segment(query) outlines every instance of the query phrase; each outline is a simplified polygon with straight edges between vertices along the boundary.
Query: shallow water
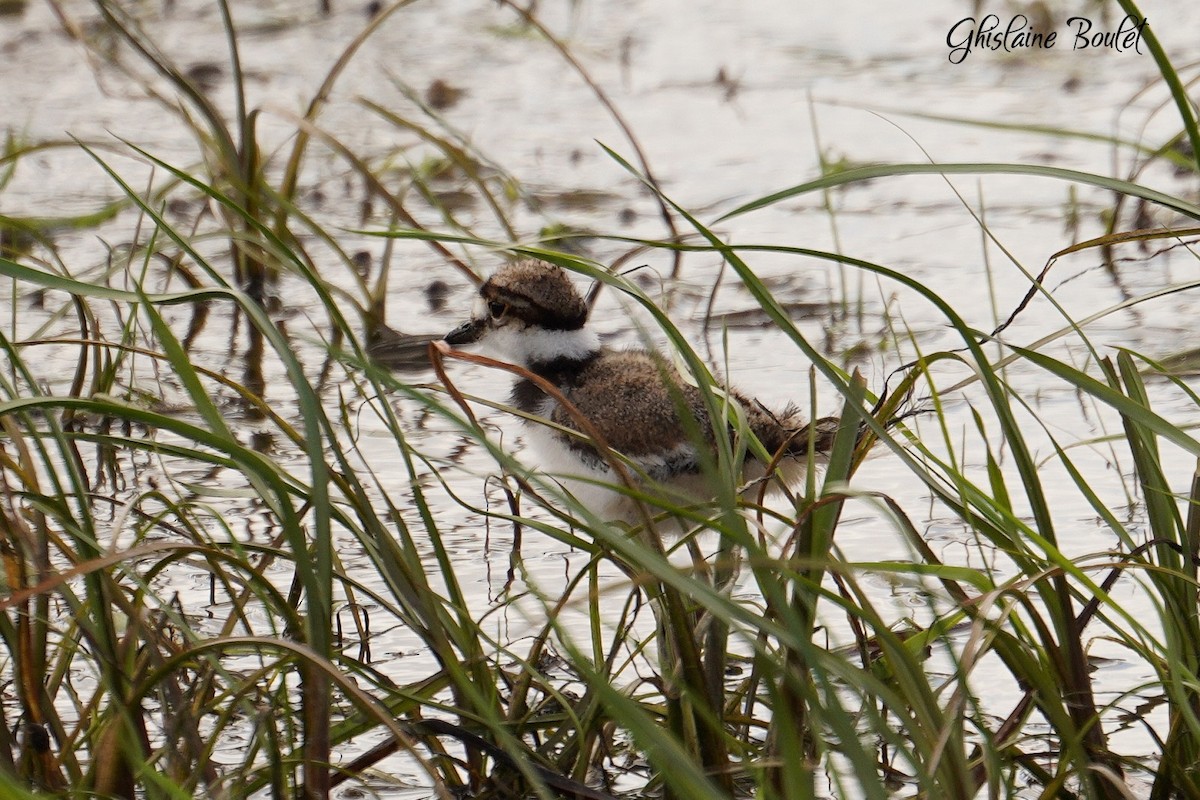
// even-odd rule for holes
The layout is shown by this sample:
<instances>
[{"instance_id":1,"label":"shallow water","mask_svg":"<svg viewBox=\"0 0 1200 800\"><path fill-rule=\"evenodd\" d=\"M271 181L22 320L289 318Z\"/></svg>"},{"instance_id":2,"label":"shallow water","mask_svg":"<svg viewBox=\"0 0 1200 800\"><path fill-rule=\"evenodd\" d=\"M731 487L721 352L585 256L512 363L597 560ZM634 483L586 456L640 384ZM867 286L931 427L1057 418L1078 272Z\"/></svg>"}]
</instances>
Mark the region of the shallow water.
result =
<instances>
[{"instance_id":1,"label":"shallow water","mask_svg":"<svg viewBox=\"0 0 1200 800\"><path fill-rule=\"evenodd\" d=\"M707 221L749 200L817 177L822 157L828 162L1016 162L1126 176L1134 159L1104 143L916 118L910 112L1084 131L1158 145L1179 128L1149 57L1132 53L1050 51L971 54L962 65L949 64L945 39L949 27L972 12L968 3L886 4L853 0L816 15L787 2L589 2L542 9L548 23L620 108L666 194ZM363 106L360 98L416 117L398 82L422 92L436 79L465 91L441 116L475 149L513 176L538 210L516 206L510 214L520 236L531 237L549 223L649 239L666 236L653 199L595 143L632 158L632 149L606 112L556 53L493 3L416 2L392 16L355 56L318 120L321 128L382 170L420 163L431 151ZM1099 190L1028 176L879 179L823 198L812 193L716 225L727 241L836 250L901 271L936 289L977 329L989 330L1015 307L1030 284L1010 258L1035 274L1055 251L1103 232L1100 216L1112 198ZM93 145L134 188L166 183L118 141L125 138L170 163L189 166L198 160L193 136L115 67L92 63L64 33L46 4L0 20L0 100L9 133L27 142L76 138ZM848 287L828 261L754 253L749 263L784 302L796 302L802 333L837 359L858 352L855 364L876 387L919 346L923 352L960 345L935 308L909 290L851 272ZM327 18L310 3L279 2L235 4L250 106L263 108L260 137L277 164L285 160L298 116L340 53L367 22L364 3L338 4ZM730 324L726 358L719 325L703 326L720 263L710 253L686 256L678 284L667 281L671 260L660 250L634 260L684 332L724 365L731 381L771 406L809 397L809 366L781 332L756 324L755 301L725 272L710 311ZM398 507L412 493L393 441L374 417L373 404L392 402L421 450L465 467L448 475L456 491L477 501L503 502L486 480L496 467L483 453L467 450L452 427L401 398L356 400L358 449ZM0 196L0 213L16 217L63 217L91 212L120 193L89 157L73 144L23 159ZM1191 276L1194 259L1187 247L1149 254L1130 247L1117 277L1103 268L1095 250L1062 259L1046 281L1069 314L1080 317ZM471 307L470 283L421 243L395 243L387 322L409 333L443 334ZM381 202L364 209L364 187L338 156L314 144L301 180L300 206L334 231L346 252L367 251L377 265L386 242L353 231L386 229L390 220ZM167 3L165 11L143 9L147 29L175 61L211 83L211 95L227 113L233 104L220 17L206 4ZM504 593L512 533L495 525L482 537L479 521L428 481L436 516L481 610ZM1113 314L1088 329L1103 355L1123 346L1160 358L1187 345L1200 304L1193 291ZM942 513L884 451L869 461L854 483L896 497L944 560L968 562L985 557L962 524ZM1015 365L1007 375L1059 442L1089 440L1116 429L1116 420L1080 403L1074 392L1029 365ZM1048 461L1043 475L1069 556L1102 552L1116 545L1060 468ZM129 211L96 228L55 231L57 250L72 273L95 280L107 248L132 241L135 218ZM850 561L912 557L892 525L868 506L848 509L839 544ZM316 299L287 277L278 287L292 343L314 378L323 363ZM1177 65L1196 60L1200 6L1161 3L1143 10ZM1115 509L1127 506L1128 460L1099 444L1072 451L1094 487ZM383 622L372 642L373 657L401 679L429 668L414 636ZM582 556L527 531L522 549L530 579L552 585ZM72 333L70 320L49 320L21 295L0 322L15 338ZM192 352L205 365L236 375L227 322L217 311ZM637 342L631 323L649 320L605 292L593 323L617 345ZM1041 297L1004 334L1009 341L1026 345L1065 323ZM71 350L42 346L38 350L47 387L63 391L75 366ZM876 588L901 617L926 613L923 591L879 579ZM455 364L452 371L464 391L502 399L507 378ZM1188 397L1164 384L1155 386L1158 412L1181 424L1200 418ZM264 541L271 533L261 509L214 497L233 518L244 514L246 537ZM977 386L948 399L952 437L971 431L970 403L981 404ZM1194 193L1195 183L1158 166L1137 180L1178 195ZM469 200L462 218L481 236L508 238L483 205ZM268 397L284 417L295 413L277 363L267 359ZM1118 660L1100 666L1100 684L1119 691L1143 679ZM354 293L354 283L332 255L310 241L333 281ZM621 242L588 240L589 256L609 264L625 252ZM520 637L529 625L513 611L495 621L500 639ZM450 284L444 311L431 310L424 291L434 278ZM845 293L862 301L862 318L835 319L832 309ZM1084 365L1088 354L1069 337L1046 350ZM224 476L195 473L175 480L227 489ZM1189 457L1167 454L1184 489L1193 469ZM172 401L170 376L147 377L146 388ZM840 398L818 381L821 413L835 413ZM88 3L63 3L71 19L92 19ZM485 273L498 259L478 249L466 254ZM339 550L349 571L362 556L348 539ZM170 472L171 463L150 459L136 476ZM176 587L202 603L207 585ZM233 417L248 437L266 426ZM892 342L888 326L912 333L912 341ZM983 471L982 452L966 452L964 462ZM1029 434L1042 455L1050 457L1049 439ZM170 320L182 330L189 316L175 308ZM505 443L519 444L520 429L508 426ZM429 213L419 221L437 230L443 221ZM122 62L142 77L145 69L129 56ZM1178 221L1158 211L1147 225ZM943 387L967 376L947 369ZM980 217L996 242L983 242ZM989 698L1002 711L1013 698Z\"/></svg>"}]
</instances>

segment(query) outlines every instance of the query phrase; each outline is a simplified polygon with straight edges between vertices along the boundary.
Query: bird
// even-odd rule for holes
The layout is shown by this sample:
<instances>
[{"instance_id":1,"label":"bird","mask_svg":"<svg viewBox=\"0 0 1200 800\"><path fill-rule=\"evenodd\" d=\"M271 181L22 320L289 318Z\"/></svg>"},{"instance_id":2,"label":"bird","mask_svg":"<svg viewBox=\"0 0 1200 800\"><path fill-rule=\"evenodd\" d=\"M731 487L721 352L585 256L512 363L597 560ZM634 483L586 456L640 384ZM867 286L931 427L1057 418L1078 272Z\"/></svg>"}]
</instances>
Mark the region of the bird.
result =
<instances>
[{"instance_id":1,"label":"bird","mask_svg":"<svg viewBox=\"0 0 1200 800\"><path fill-rule=\"evenodd\" d=\"M516 377L510 402L530 424L526 437L540 471L554 478L584 506L603 519L633 524L643 517L637 499L611 488L621 482L612 460L589 436L597 434L606 446L622 454L632 466L638 492L676 504L683 497L700 503L713 497L702 466L715 454L715 435L701 389L680 375L660 353L643 349L610 349L588 325L589 307L564 268L540 259L525 258L505 264L481 285L471 318L444 336L445 343L455 349L477 344L529 374ZM746 483L763 478L769 465L779 465L775 472L788 484L802 476L811 446L818 458L830 449L839 421L834 418L820 418L810 428L794 405L775 413L730 387L719 387L724 396L739 406L749 428L772 458L767 464L749 447L742 467ZM539 376L570 404L569 408L529 376Z\"/></svg>"}]
</instances>

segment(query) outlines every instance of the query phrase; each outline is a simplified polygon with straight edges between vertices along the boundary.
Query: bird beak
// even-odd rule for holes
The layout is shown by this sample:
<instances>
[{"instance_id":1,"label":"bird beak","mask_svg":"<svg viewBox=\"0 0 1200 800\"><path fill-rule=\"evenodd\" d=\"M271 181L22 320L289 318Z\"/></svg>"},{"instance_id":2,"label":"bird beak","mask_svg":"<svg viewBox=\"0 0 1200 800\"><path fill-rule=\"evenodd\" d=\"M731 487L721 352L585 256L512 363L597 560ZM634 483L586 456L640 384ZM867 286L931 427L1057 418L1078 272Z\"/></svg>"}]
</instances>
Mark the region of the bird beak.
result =
<instances>
[{"instance_id":1,"label":"bird beak","mask_svg":"<svg viewBox=\"0 0 1200 800\"><path fill-rule=\"evenodd\" d=\"M454 346L466 345L476 342L483 334L485 327L485 321L481 319L472 319L464 323L445 335L444 340L446 343Z\"/></svg>"}]
</instances>

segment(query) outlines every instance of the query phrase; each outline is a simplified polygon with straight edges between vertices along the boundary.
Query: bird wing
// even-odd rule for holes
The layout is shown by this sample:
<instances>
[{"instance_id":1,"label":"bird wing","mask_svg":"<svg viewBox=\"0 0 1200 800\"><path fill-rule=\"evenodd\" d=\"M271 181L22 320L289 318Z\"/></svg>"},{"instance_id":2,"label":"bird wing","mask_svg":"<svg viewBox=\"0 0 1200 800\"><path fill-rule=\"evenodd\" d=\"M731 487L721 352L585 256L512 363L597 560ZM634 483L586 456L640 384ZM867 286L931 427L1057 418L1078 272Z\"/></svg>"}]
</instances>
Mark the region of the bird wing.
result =
<instances>
[{"instance_id":1,"label":"bird wing","mask_svg":"<svg viewBox=\"0 0 1200 800\"><path fill-rule=\"evenodd\" d=\"M683 472L696 472L699 468L696 436L711 437L711 431L699 390L678 380L672 371L645 352L608 353L586 368L571 385L561 387L564 395L609 446L640 463L653 475L665 477ZM551 416L552 422L586 434L585 427L562 406L556 404ZM573 439L569 445L582 454L589 453L598 458L594 447L587 441ZM685 425L684 415L691 417Z\"/></svg>"}]
</instances>

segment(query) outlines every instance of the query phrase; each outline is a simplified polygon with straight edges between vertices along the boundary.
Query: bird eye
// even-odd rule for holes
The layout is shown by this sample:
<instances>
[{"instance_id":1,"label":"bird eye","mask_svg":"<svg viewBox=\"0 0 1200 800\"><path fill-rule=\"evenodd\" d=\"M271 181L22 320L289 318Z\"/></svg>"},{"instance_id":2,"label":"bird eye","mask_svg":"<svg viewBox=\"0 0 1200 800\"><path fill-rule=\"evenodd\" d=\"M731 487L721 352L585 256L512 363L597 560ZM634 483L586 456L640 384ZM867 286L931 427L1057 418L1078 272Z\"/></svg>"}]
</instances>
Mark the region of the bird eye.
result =
<instances>
[{"instance_id":1,"label":"bird eye","mask_svg":"<svg viewBox=\"0 0 1200 800\"><path fill-rule=\"evenodd\" d=\"M488 309L490 314L493 318L498 319L504 316L508 309L507 305L498 301L492 301L488 303Z\"/></svg>"}]
</instances>

